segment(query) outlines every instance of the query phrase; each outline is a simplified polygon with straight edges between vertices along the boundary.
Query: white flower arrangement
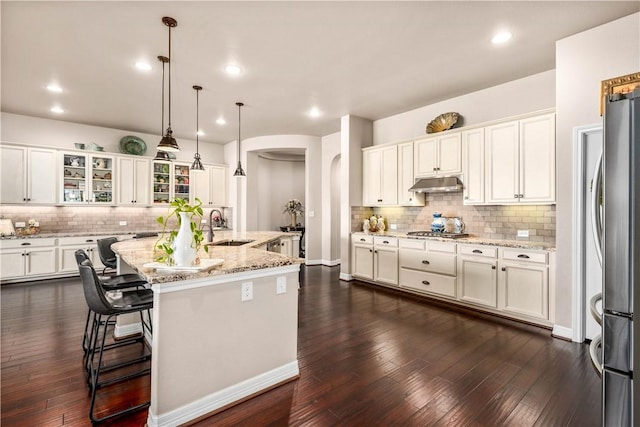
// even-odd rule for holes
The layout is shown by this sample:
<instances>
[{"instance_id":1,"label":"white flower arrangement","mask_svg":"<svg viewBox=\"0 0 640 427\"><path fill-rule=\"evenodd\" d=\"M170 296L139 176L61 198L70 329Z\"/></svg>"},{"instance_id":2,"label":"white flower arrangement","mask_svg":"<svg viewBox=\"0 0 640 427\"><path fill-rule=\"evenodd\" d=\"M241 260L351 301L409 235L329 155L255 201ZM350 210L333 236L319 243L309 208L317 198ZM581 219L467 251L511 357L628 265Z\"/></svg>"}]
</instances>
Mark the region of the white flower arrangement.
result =
<instances>
[{"instance_id":1,"label":"white flower arrangement","mask_svg":"<svg viewBox=\"0 0 640 427\"><path fill-rule=\"evenodd\" d=\"M283 212L284 213L292 214L301 215L304 211L302 204L299 200L295 199L291 199L285 204Z\"/></svg>"}]
</instances>

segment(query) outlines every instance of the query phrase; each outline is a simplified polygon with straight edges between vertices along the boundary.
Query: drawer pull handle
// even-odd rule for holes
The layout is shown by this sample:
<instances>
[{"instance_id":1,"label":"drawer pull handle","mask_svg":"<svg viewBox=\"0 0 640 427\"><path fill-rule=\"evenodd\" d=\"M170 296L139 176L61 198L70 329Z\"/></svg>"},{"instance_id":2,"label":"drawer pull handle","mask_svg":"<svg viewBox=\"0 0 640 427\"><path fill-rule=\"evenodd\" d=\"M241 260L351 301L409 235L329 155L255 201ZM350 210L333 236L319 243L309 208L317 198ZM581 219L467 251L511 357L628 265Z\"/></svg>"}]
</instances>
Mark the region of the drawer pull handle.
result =
<instances>
[{"instance_id":1,"label":"drawer pull handle","mask_svg":"<svg viewBox=\"0 0 640 427\"><path fill-rule=\"evenodd\" d=\"M389 241L385 241L387 240L383 241L383 244L389 244Z\"/></svg>"},{"instance_id":2,"label":"drawer pull handle","mask_svg":"<svg viewBox=\"0 0 640 427\"><path fill-rule=\"evenodd\" d=\"M482 250L474 249L472 252L477 254L481 254L483 253Z\"/></svg>"},{"instance_id":3,"label":"drawer pull handle","mask_svg":"<svg viewBox=\"0 0 640 427\"><path fill-rule=\"evenodd\" d=\"M365 242L367 240L363 238L360 239L361 242Z\"/></svg>"},{"instance_id":4,"label":"drawer pull handle","mask_svg":"<svg viewBox=\"0 0 640 427\"><path fill-rule=\"evenodd\" d=\"M20 244L23 246L29 246L32 244L28 242L25 242Z\"/></svg>"},{"instance_id":5,"label":"drawer pull handle","mask_svg":"<svg viewBox=\"0 0 640 427\"><path fill-rule=\"evenodd\" d=\"M92 239L88 239L84 242L94 242L94 240Z\"/></svg>"},{"instance_id":6,"label":"drawer pull handle","mask_svg":"<svg viewBox=\"0 0 640 427\"><path fill-rule=\"evenodd\" d=\"M427 260L422 260L422 264L423 264L427 265L431 263Z\"/></svg>"},{"instance_id":7,"label":"drawer pull handle","mask_svg":"<svg viewBox=\"0 0 640 427\"><path fill-rule=\"evenodd\" d=\"M528 255L524 254L520 254L516 256L519 258L526 259L527 259L531 258Z\"/></svg>"},{"instance_id":8,"label":"drawer pull handle","mask_svg":"<svg viewBox=\"0 0 640 427\"><path fill-rule=\"evenodd\" d=\"M426 280L424 280L423 279L422 284L426 285L430 285L430 282Z\"/></svg>"}]
</instances>

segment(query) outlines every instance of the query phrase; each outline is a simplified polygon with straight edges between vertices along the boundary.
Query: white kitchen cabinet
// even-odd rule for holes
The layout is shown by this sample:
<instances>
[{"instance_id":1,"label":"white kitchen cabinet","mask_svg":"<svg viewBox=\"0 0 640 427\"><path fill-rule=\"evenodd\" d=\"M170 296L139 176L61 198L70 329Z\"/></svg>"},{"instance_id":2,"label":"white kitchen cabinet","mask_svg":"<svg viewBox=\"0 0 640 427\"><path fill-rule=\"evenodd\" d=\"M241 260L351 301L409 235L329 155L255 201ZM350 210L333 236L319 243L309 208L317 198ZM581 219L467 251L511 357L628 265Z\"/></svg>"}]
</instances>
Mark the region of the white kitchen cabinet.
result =
<instances>
[{"instance_id":1,"label":"white kitchen cabinet","mask_svg":"<svg viewBox=\"0 0 640 427\"><path fill-rule=\"evenodd\" d=\"M293 255L293 245L292 238L282 237L280 239L280 253L287 256L292 257Z\"/></svg>"},{"instance_id":2,"label":"white kitchen cabinet","mask_svg":"<svg viewBox=\"0 0 640 427\"><path fill-rule=\"evenodd\" d=\"M397 238L378 236L372 236L360 233L354 233L352 236L352 245L353 275L355 277L392 285L397 285L398 281L398 259Z\"/></svg>"},{"instance_id":3,"label":"white kitchen cabinet","mask_svg":"<svg viewBox=\"0 0 640 427\"><path fill-rule=\"evenodd\" d=\"M485 129L486 204L537 203L555 203L555 114L546 114L517 121L513 121L490 126Z\"/></svg>"},{"instance_id":4,"label":"white kitchen cabinet","mask_svg":"<svg viewBox=\"0 0 640 427\"><path fill-rule=\"evenodd\" d=\"M463 204L468 205L484 204L485 200L485 173L484 138L485 128L478 128L462 132L463 174Z\"/></svg>"},{"instance_id":5,"label":"white kitchen cabinet","mask_svg":"<svg viewBox=\"0 0 640 427\"><path fill-rule=\"evenodd\" d=\"M21 239L0 241L0 276L2 280L9 279L19 279L25 277L34 277L45 276L56 273L56 239L50 238L39 238L35 239Z\"/></svg>"},{"instance_id":6,"label":"white kitchen cabinet","mask_svg":"<svg viewBox=\"0 0 640 427\"><path fill-rule=\"evenodd\" d=\"M203 206L214 207L222 207L227 206L227 180L228 170L226 166L218 165L205 165L205 170L197 172L191 170L192 192L191 204L197 198L201 200Z\"/></svg>"},{"instance_id":7,"label":"white kitchen cabinet","mask_svg":"<svg viewBox=\"0 0 640 427\"><path fill-rule=\"evenodd\" d=\"M353 277L373 280L374 259L373 254L373 243L359 243L355 240L352 244Z\"/></svg>"},{"instance_id":8,"label":"white kitchen cabinet","mask_svg":"<svg viewBox=\"0 0 640 427\"><path fill-rule=\"evenodd\" d=\"M401 288L452 298L456 298L456 277L457 273L456 264L456 243L429 241L415 241L402 239L400 243L399 258L399 284Z\"/></svg>"},{"instance_id":9,"label":"white kitchen cabinet","mask_svg":"<svg viewBox=\"0 0 640 427\"><path fill-rule=\"evenodd\" d=\"M171 203L176 197L190 202L190 178L190 165L185 163L162 161L152 161L153 169L152 180L153 192L152 202L154 205Z\"/></svg>"},{"instance_id":10,"label":"white kitchen cabinet","mask_svg":"<svg viewBox=\"0 0 640 427\"><path fill-rule=\"evenodd\" d=\"M414 165L414 145L413 142L398 144L398 188L397 192L398 196L398 205L405 206L424 206L425 202L425 197L424 193L416 193L407 190L415 184Z\"/></svg>"},{"instance_id":11,"label":"white kitchen cabinet","mask_svg":"<svg viewBox=\"0 0 640 427\"><path fill-rule=\"evenodd\" d=\"M150 161L147 159L127 157L117 157L117 188L116 197L118 205L127 205L146 206L150 204Z\"/></svg>"},{"instance_id":12,"label":"white kitchen cabinet","mask_svg":"<svg viewBox=\"0 0 640 427\"><path fill-rule=\"evenodd\" d=\"M499 262L499 308L503 311L538 319L549 320L549 268L547 264L547 252L510 249L504 249L503 254Z\"/></svg>"},{"instance_id":13,"label":"white kitchen cabinet","mask_svg":"<svg viewBox=\"0 0 640 427\"><path fill-rule=\"evenodd\" d=\"M460 300L474 304L495 308L497 307L497 253L496 248L477 245L459 245L458 272L459 270L458 285L458 295Z\"/></svg>"},{"instance_id":14,"label":"white kitchen cabinet","mask_svg":"<svg viewBox=\"0 0 640 427\"><path fill-rule=\"evenodd\" d=\"M63 152L61 155L62 163L61 173L62 189L60 202L64 204L114 204L114 194L115 182L114 171L115 157L106 155L82 153Z\"/></svg>"},{"instance_id":15,"label":"white kitchen cabinet","mask_svg":"<svg viewBox=\"0 0 640 427\"><path fill-rule=\"evenodd\" d=\"M104 266L100 259L97 246L97 240L106 236L84 236L82 237L64 237L59 239L58 250L59 254L58 265L58 273L65 273L78 272L78 268L75 256L75 251L79 249L84 249L92 262L96 270L99 271L104 268Z\"/></svg>"},{"instance_id":16,"label":"white kitchen cabinet","mask_svg":"<svg viewBox=\"0 0 640 427\"><path fill-rule=\"evenodd\" d=\"M363 206L380 206L397 205L398 201L398 156L397 145L363 149Z\"/></svg>"},{"instance_id":17,"label":"white kitchen cabinet","mask_svg":"<svg viewBox=\"0 0 640 427\"><path fill-rule=\"evenodd\" d=\"M7 204L55 204L57 200L57 154L55 150L30 147L4 145L0 147L0 203Z\"/></svg>"},{"instance_id":18,"label":"white kitchen cabinet","mask_svg":"<svg viewBox=\"0 0 640 427\"><path fill-rule=\"evenodd\" d=\"M444 176L460 174L462 169L461 133L457 132L440 136L433 136L423 139L414 141L414 169L415 177L423 177Z\"/></svg>"}]
</instances>

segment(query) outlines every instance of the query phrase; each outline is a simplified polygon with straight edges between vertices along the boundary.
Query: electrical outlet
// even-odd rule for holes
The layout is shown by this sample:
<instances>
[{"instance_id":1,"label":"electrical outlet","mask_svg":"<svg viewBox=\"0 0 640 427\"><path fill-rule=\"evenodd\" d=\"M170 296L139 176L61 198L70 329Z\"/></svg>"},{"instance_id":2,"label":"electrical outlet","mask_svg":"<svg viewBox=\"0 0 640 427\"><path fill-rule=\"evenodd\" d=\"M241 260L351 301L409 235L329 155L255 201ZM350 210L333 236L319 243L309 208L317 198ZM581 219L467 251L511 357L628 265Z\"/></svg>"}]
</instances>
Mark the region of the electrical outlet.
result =
<instances>
[{"instance_id":1,"label":"electrical outlet","mask_svg":"<svg viewBox=\"0 0 640 427\"><path fill-rule=\"evenodd\" d=\"M127 225L127 221L119 221L119 225L121 226L125 226Z\"/></svg>"},{"instance_id":2,"label":"electrical outlet","mask_svg":"<svg viewBox=\"0 0 640 427\"><path fill-rule=\"evenodd\" d=\"M15 227L22 228L20 227L25 227L26 225L26 223L24 222L15 222Z\"/></svg>"},{"instance_id":3,"label":"electrical outlet","mask_svg":"<svg viewBox=\"0 0 640 427\"><path fill-rule=\"evenodd\" d=\"M248 301L253 299L253 286L252 282L247 282L242 284L241 302L242 301Z\"/></svg>"},{"instance_id":4,"label":"electrical outlet","mask_svg":"<svg viewBox=\"0 0 640 427\"><path fill-rule=\"evenodd\" d=\"M286 293L286 277L278 277L277 279L276 290L276 294L282 294Z\"/></svg>"},{"instance_id":5,"label":"electrical outlet","mask_svg":"<svg viewBox=\"0 0 640 427\"><path fill-rule=\"evenodd\" d=\"M517 237L529 237L529 230L517 230Z\"/></svg>"},{"instance_id":6,"label":"electrical outlet","mask_svg":"<svg viewBox=\"0 0 640 427\"><path fill-rule=\"evenodd\" d=\"M390 224L390 230L397 230L397 224Z\"/></svg>"},{"instance_id":7,"label":"electrical outlet","mask_svg":"<svg viewBox=\"0 0 640 427\"><path fill-rule=\"evenodd\" d=\"M308 212L308 217L315 217L315 211L311 210L309 211Z\"/></svg>"}]
</instances>

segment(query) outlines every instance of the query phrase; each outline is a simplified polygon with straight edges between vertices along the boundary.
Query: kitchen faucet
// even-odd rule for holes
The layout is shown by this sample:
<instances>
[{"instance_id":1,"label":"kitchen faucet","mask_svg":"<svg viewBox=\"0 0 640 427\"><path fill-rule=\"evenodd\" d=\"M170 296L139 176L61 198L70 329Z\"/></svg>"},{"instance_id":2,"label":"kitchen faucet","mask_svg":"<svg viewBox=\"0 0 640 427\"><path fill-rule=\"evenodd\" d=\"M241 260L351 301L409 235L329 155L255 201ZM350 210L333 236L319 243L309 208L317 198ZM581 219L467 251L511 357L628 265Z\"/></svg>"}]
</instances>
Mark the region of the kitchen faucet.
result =
<instances>
[{"instance_id":1,"label":"kitchen faucet","mask_svg":"<svg viewBox=\"0 0 640 427\"><path fill-rule=\"evenodd\" d=\"M222 224L224 223L223 220L222 213L217 209L212 209L209 214L209 222L208 227L209 225L208 236L208 241L210 242L212 241L214 236L213 227L213 222L212 218L214 213L217 212L219 217Z\"/></svg>"}]
</instances>

